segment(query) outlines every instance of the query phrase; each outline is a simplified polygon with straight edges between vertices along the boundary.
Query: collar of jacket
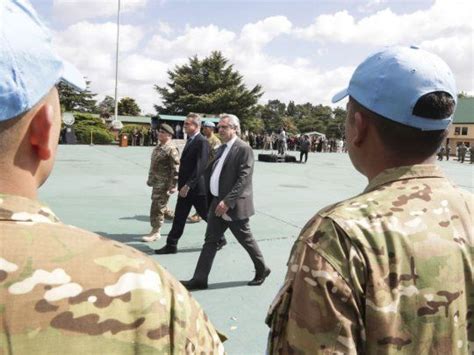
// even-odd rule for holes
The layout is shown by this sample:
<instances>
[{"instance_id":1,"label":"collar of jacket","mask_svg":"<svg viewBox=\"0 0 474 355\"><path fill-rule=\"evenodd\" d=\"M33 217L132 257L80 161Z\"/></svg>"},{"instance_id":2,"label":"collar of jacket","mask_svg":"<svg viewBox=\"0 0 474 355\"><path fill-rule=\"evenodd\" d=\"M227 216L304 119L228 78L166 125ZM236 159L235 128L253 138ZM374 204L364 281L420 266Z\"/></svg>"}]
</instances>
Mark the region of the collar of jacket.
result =
<instances>
[{"instance_id":1,"label":"collar of jacket","mask_svg":"<svg viewBox=\"0 0 474 355\"><path fill-rule=\"evenodd\" d=\"M58 218L49 208L38 201L19 196L12 195L0 194L0 221L30 222L43 223L59 223L60 221Z\"/></svg>"},{"instance_id":2,"label":"collar of jacket","mask_svg":"<svg viewBox=\"0 0 474 355\"><path fill-rule=\"evenodd\" d=\"M365 188L364 193L374 190L380 186L396 181L419 178L445 178L444 174L438 166L433 164L420 164L418 165L404 166L393 168L387 169L383 171L370 181L367 187Z\"/></svg>"}]
</instances>

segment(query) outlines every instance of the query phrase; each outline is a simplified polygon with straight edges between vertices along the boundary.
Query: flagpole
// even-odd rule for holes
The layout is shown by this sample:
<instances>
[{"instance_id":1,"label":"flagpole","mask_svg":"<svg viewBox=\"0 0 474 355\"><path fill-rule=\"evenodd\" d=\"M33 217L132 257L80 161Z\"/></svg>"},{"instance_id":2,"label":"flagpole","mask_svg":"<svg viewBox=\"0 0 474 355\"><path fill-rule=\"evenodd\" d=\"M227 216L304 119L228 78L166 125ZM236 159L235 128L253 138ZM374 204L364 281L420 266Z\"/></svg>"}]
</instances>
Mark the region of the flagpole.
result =
<instances>
[{"instance_id":1,"label":"flagpole","mask_svg":"<svg viewBox=\"0 0 474 355\"><path fill-rule=\"evenodd\" d=\"M121 0L118 0L117 21L117 27L116 48L116 52L115 83L115 102L114 121L117 122L118 120L118 74L119 58L118 60L119 54L119 45L120 23L120 14Z\"/></svg>"}]
</instances>

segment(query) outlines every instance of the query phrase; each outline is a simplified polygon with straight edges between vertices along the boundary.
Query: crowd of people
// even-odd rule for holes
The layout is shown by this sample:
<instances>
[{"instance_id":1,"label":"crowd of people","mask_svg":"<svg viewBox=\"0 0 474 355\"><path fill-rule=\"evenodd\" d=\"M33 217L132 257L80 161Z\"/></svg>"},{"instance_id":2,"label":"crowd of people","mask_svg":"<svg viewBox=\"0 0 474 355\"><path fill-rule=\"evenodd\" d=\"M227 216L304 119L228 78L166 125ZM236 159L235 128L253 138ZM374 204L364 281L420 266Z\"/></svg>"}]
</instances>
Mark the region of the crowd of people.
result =
<instances>
[{"instance_id":1,"label":"crowd of people","mask_svg":"<svg viewBox=\"0 0 474 355\"><path fill-rule=\"evenodd\" d=\"M242 139L249 143L253 149L264 150L274 150L278 151L282 145L282 142L287 146L285 150L294 151L300 151L301 144L304 140L304 133L299 135L289 135L282 140L281 136L281 132L285 132L283 128L279 133L272 132L270 133L262 133L246 132L242 135ZM343 139L333 138L327 138L322 134L306 134L310 143L309 150L311 152L346 152L345 143Z\"/></svg>"},{"instance_id":2,"label":"crowd of people","mask_svg":"<svg viewBox=\"0 0 474 355\"><path fill-rule=\"evenodd\" d=\"M469 154L470 162L470 164L474 164L474 145L467 145L463 142L456 146L456 153L457 161L463 164L465 160L467 155ZM442 161L444 156L445 158L446 156L446 160L449 160L451 149L449 145L445 145L447 146L441 146L437 153L439 162L440 161Z\"/></svg>"},{"instance_id":3,"label":"crowd of people","mask_svg":"<svg viewBox=\"0 0 474 355\"><path fill-rule=\"evenodd\" d=\"M179 282L151 258L130 247L61 222L52 211L37 200L37 189L46 181L53 168L61 125L61 110L56 84L61 81L80 90L87 88L81 74L52 50L50 33L27 0L5 0L0 2L2 44L0 53L0 269L0 354L47 354L67 352L73 354L224 354L224 339L188 290L206 289L216 253L225 244L224 233L228 228L250 257L256 272L248 286L260 286L271 272L251 232L249 220L254 213L252 180L254 161L252 148L239 137L240 124L237 116L223 113L217 126L222 143L211 155L209 141L200 132L202 123L198 114L189 113L183 126L188 138L180 158L170 139L174 129L164 124L159 129L159 144L153 152L148 183L152 188L152 237L158 233L167 198L154 202L155 195L178 194L173 225L165 244L156 254L174 254L184 231L185 220L192 207L208 222L200 256L191 280ZM368 57L356 68L347 87L333 98L334 103L348 96L345 132L347 149L353 166L369 180L363 193L320 210L305 224L290 253L285 280L269 309L266 321L269 327L267 354L467 354L473 352L474 336L473 195L454 186L435 163L438 150L446 136L456 106L457 92L453 73L440 57L416 47L389 47Z\"/></svg>"}]
</instances>

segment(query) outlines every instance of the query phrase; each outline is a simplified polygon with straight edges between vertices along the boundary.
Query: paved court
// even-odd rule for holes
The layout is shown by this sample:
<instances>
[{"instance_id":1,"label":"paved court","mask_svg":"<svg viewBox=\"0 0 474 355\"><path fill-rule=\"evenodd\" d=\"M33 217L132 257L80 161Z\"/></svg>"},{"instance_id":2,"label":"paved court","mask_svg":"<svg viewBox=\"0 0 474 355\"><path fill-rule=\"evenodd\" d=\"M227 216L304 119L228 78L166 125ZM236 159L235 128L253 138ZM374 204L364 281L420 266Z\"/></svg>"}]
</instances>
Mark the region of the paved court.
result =
<instances>
[{"instance_id":1,"label":"paved court","mask_svg":"<svg viewBox=\"0 0 474 355\"><path fill-rule=\"evenodd\" d=\"M366 185L366 180L353 169L346 154L328 153L310 153L307 164L262 163L256 161L254 176L254 194L257 214L251 219L251 228L273 273L261 287L249 287L245 284L254 277L254 271L250 259L231 234L227 232L228 245L217 255L209 281L210 289L193 293L218 329L227 334L229 338L225 345L228 354L264 354L268 330L264 322L266 312L284 277L286 261L295 238L307 220L325 205L350 197L362 191ZM158 248L164 244L164 240L150 244L142 243L140 237L149 232L150 188L145 185L152 147L79 146L60 146L54 173L40 192L40 199L50 206L64 223L76 225L129 245L149 254L179 279L188 279L192 276L203 240L206 223L187 225L179 246L180 253L173 255L155 256L150 248ZM455 183L474 193L474 166L450 160L439 163ZM162 233L167 234L172 225L166 222ZM174 208L175 196L169 204Z\"/></svg>"}]
</instances>

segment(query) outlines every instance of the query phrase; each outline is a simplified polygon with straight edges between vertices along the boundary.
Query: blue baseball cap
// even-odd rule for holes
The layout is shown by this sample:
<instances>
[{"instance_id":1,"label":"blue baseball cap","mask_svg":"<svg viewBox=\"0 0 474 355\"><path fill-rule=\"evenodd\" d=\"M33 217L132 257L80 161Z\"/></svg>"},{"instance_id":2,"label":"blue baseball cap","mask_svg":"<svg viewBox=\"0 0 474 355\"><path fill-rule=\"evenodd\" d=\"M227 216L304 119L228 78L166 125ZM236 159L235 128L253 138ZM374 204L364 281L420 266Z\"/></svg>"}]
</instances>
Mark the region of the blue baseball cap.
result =
<instances>
[{"instance_id":1,"label":"blue baseball cap","mask_svg":"<svg viewBox=\"0 0 474 355\"><path fill-rule=\"evenodd\" d=\"M414 46L408 47L398 47L390 47L370 56L357 67L349 83L348 87L334 96L332 102L337 102L349 95L364 107L386 118L408 126L414 127L425 131L446 129L452 120L452 116L444 119L432 119L420 117L413 114L413 110L420 97L426 94L438 91L449 93L456 102L457 93L454 75L446 63L438 56Z\"/></svg>"},{"instance_id":2,"label":"blue baseball cap","mask_svg":"<svg viewBox=\"0 0 474 355\"><path fill-rule=\"evenodd\" d=\"M209 121L205 121L203 124L203 127L208 127L215 128L215 124L213 122Z\"/></svg>"},{"instance_id":3,"label":"blue baseball cap","mask_svg":"<svg viewBox=\"0 0 474 355\"><path fill-rule=\"evenodd\" d=\"M86 85L83 77L73 65L62 59L56 54L52 46L50 32L40 19L29 2L25 0L0 0L0 122L13 118L26 112L36 105L58 82L63 81L80 90L86 89Z\"/></svg>"}]
</instances>

